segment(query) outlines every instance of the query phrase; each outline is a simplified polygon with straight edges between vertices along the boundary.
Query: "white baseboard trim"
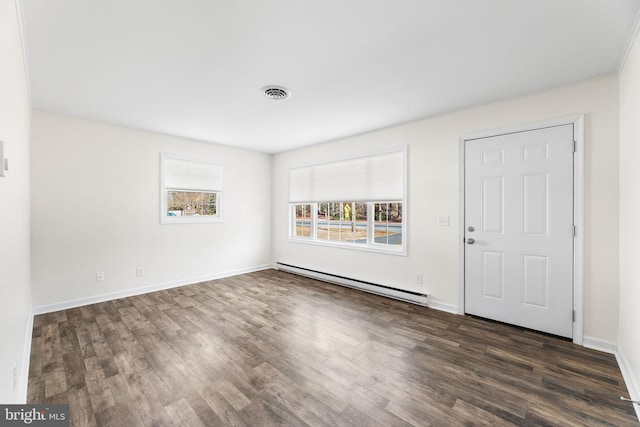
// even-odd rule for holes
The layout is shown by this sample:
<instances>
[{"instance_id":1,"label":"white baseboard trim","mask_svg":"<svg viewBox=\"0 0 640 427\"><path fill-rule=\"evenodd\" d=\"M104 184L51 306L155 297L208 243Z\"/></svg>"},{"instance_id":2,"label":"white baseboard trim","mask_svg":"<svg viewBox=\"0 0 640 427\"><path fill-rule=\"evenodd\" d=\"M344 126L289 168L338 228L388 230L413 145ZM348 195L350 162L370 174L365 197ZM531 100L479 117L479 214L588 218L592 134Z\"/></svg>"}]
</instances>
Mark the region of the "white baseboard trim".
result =
<instances>
[{"instance_id":1,"label":"white baseboard trim","mask_svg":"<svg viewBox=\"0 0 640 427\"><path fill-rule=\"evenodd\" d=\"M430 298L428 305L429 307L434 309L437 310L449 313L458 315L458 307L455 305L450 304L435 300L431 299Z\"/></svg>"},{"instance_id":2,"label":"white baseboard trim","mask_svg":"<svg viewBox=\"0 0 640 427\"><path fill-rule=\"evenodd\" d=\"M18 404L27 404L28 382L29 376L30 360L32 337L34 319L34 315L30 315L26 326L24 348L23 347L22 357L18 379L17 396Z\"/></svg>"},{"instance_id":3,"label":"white baseboard trim","mask_svg":"<svg viewBox=\"0 0 640 427\"><path fill-rule=\"evenodd\" d=\"M598 338L583 336L583 342L582 344L584 347L612 354L616 354L617 350L617 346L615 343L604 340Z\"/></svg>"},{"instance_id":4,"label":"white baseboard trim","mask_svg":"<svg viewBox=\"0 0 640 427\"><path fill-rule=\"evenodd\" d=\"M264 265L229 271L168 282L137 288L82 298L33 307L34 315L44 314L102 302L164 290L198 283L213 280L269 269L273 268L271 264Z\"/></svg>"},{"instance_id":5,"label":"white baseboard trim","mask_svg":"<svg viewBox=\"0 0 640 427\"><path fill-rule=\"evenodd\" d=\"M634 373L632 371L623 350L616 344L608 341L592 337L583 336L583 346L592 349L597 350L615 355L617 363L623 377L625 385L629 394L629 398L636 401L640 400L640 389L635 379ZM637 416L640 422L640 405L629 403L633 405Z\"/></svg>"},{"instance_id":6,"label":"white baseboard trim","mask_svg":"<svg viewBox=\"0 0 640 427\"><path fill-rule=\"evenodd\" d=\"M615 355L629 394L629 398L636 401L640 401L640 386L636 381L636 377L633 372L622 348L618 347ZM640 404L635 404L629 403L633 405L637 416L640 422Z\"/></svg>"}]
</instances>

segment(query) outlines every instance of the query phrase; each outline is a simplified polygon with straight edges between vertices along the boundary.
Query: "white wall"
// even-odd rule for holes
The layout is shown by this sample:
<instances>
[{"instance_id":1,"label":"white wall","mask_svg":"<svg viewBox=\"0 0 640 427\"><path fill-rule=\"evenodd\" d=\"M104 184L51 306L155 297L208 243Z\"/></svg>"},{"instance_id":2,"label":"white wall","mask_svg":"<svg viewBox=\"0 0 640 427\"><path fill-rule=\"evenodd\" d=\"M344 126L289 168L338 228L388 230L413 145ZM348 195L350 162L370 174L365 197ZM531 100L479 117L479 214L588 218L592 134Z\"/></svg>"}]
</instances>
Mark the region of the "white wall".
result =
<instances>
[{"instance_id":1,"label":"white wall","mask_svg":"<svg viewBox=\"0 0 640 427\"><path fill-rule=\"evenodd\" d=\"M259 268L270 263L271 156L212 144L124 128L67 116L35 111L32 117L32 274L34 302L37 312L43 307L79 299L84 303L108 294L126 293L139 288L196 281ZM225 221L221 223L160 225L160 152L211 160L224 164L224 203ZM104 272L106 281L96 283L96 272ZM136 267L144 267L145 277L135 277Z\"/></svg>"},{"instance_id":2,"label":"white wall","mask_svg":"<svg viewBox=\"0 0 640 427\"><path fill-rule=\"evenodd\" d=\"M627 377L628 385L638 393L635 398L640 400L640 251L638 244L640 240L640 82L640 39L636 39L635 43L626 61L620 76L620 244L620 279L619 350L625 358L629 376ZM640 415L640 408L636 409Z\"/></svg>"},{"instance_id":3,"label":"white wall","mask_svg":"<svg viewBox=\"0 0 640 427\"><path fill-rule=\"evenodd\" d=\"M10 169L4 178L0 178L0 255L0 336L2 343L0 347L0 403L24 403L26 398L26 381L22 382L16 391L13 386L13 370L16 365L19 380L26 378L28 369L28 354L31 320L30 257L30 232L29 165L30 104L18 23L14 0L0 0L0 140L4 141L6 156L10 162Z\"/></svg>"},{"instance_id":4,"label":"white wall","mask_svg":"<svg viewBox=\"0 0 640 427\"><path fill-rule=\"evenodd\" d=\"M584 332L586 336L615 343L617 337L618 281L618 77L611 76L595 80L409 123L365 134L275 155L273 166L273 252L276 261L408 290L429 293L435 303L456 309L458 302L459 198L459 137L469 133L585 113L586 152L585 241L585 314ZM408 256L404 257L288 242L287 223L288 169L298 165L340 158L408 144L409 176ZM437 227L437 216L450 216L450 227ZM424 276L424 285L415 284L416 273Z\"/></svg>"}]
</instances>

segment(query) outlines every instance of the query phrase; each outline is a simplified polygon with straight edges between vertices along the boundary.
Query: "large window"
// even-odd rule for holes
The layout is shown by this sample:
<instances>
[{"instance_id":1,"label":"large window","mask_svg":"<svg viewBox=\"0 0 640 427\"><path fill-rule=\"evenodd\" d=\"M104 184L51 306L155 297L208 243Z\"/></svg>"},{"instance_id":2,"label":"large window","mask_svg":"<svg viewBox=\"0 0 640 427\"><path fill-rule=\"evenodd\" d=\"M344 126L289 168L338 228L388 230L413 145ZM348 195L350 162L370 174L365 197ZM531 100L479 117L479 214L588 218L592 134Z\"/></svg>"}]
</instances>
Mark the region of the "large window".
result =
<instances>
[{"instance_id":1,"label":"large window","mask_svg":"<svg viewBox=\"0 0 640 427\"><path fill-rule=\"evenodd\" d=\"M404 233L402 211L402 202L324 202L308 204L292 204L294 216L292 237L324 243L345 243L361 247L382 249L386 246L394 251L403 248L403 237Z\"/></svg>"},{"instance_id":2,"label":"large window","mask_svg":"<svg viewBox=\"0 0 640 427\"><path fill-rule=\"evenodd\" d=\"M291 223L290 236L293 241L322 244L327 244L359 249L405 253L406 230L404 214L406 210L405 193L405 149L387 153L361 157L342 161L295 168L290 171L290 195Z\"/></svg>"},{"instance_id":3,"label":"large window","mask_svg":"<svg viewBox=\"0 0 640 427\"><path fill-rule=\"evenodd\" d=\"M193 160L166 154L162 154L161 159L162 170L161 199L161 223L191 223L220 221L222 217L221 212L222 184L222 165L199 160Z\"/></svg>"}]
</instances>

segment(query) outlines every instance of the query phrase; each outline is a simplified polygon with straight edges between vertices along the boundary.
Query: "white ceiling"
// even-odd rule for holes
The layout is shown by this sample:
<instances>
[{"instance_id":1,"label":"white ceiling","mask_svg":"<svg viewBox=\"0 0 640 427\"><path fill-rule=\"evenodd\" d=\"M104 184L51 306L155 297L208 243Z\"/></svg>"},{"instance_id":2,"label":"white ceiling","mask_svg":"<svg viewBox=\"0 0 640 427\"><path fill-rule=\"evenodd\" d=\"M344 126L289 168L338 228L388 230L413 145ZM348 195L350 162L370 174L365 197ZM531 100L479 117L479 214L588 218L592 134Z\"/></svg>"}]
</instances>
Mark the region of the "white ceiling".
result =
<instances>
[{"instance_id":1,"label":"white ceiling","mask_svg":"<svg viewBox=\"0 0 640 427\"><path fill-rule=\"evenodd\" d=\"M102 0L18 0L21 4L33 108L85 117L130 127L269 152L278 152L319 142L326 141L424 117L617 72L640 7L640 0L329 0L314 2L295 0ZM271 83L291 89L292 97L282 101L267 100L258 90Z\"/></svg>"}]
</instances>

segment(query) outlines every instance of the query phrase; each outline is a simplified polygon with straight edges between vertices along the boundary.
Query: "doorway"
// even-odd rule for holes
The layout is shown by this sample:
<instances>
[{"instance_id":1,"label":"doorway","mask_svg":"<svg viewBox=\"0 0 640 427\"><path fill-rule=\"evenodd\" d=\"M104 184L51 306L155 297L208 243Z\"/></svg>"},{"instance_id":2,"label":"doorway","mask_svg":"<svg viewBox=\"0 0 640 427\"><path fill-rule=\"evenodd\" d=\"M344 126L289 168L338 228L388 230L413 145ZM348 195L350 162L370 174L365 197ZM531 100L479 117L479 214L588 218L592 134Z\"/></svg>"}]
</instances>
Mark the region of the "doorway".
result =
<instances>
[{"instance_id":1,"label":"doorway","mask_svg":"<svg viewBox=\"0 0 640 427\"><path fill-rule=\"evenodd\" d=\"M519 129L466 138L462 141L463 159L463 222L461 255L463 260L462 288L462 302L463 312L577 340L575 324L577 303L582 298L576 294L576 254L576 223L576 207L581 204L581 191L576 195L574 146L576 139L576 123L565 123Z\"/></svg>"}]
</instances>

